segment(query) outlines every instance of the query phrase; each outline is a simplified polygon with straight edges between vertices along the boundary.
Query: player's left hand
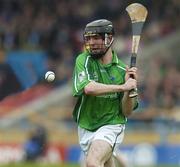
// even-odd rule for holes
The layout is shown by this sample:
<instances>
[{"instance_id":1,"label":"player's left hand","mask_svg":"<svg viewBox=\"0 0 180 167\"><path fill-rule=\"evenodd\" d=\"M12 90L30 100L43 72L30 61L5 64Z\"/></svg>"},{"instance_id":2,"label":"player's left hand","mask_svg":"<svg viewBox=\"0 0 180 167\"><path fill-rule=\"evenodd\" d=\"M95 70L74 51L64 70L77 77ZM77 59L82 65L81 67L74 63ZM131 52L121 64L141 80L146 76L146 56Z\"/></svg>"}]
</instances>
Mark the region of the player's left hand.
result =
<instances>
[{"instance_id":1,"label":"player's left hand","mask_svg":"<svg viewBox=\"0 0 180 167\"><path fill-rule=\"evenodd\" d=\"M138 76L137 75L137 68L135 67L130 67L132 68L126 67L126 72L125 79L126 81L131 77L133 76L133 79L137 80Z\"/></svg>"}]
</instances>

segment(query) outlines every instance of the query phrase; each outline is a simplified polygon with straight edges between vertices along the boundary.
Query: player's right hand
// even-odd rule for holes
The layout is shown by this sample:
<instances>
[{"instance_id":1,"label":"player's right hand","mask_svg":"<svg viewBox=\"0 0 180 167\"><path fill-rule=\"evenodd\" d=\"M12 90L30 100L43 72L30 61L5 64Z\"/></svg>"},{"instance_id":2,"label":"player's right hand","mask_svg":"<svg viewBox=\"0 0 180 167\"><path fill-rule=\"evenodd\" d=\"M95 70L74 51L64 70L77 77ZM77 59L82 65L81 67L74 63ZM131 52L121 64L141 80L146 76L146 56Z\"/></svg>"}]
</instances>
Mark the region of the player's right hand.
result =
<instances>
[{"instance_id":1,"label":"player's right hand","mask_svg":"<svg viewBox=\"0 0 180 167\"><path fill-rule=\"evenodd\" d=\"M127 80L123 85L124 92L125 91L129 91L133 89L136 89L137 87L137 81L135 79L131 78L127 79Z\"/></svg>"},{"instance_id":2,"label":"player's right hand","mask_svg":"<svg viewBox=\"0 0 180 167\"><path fill-rule=\"evenodd\" d=\"M126 82L129 78L133 78L137 80L138 76L137 78L137 69L138 68L134 67L129 68L127 65L126 69L126 73L125 78Z\"/></svg>"}]
</instances>

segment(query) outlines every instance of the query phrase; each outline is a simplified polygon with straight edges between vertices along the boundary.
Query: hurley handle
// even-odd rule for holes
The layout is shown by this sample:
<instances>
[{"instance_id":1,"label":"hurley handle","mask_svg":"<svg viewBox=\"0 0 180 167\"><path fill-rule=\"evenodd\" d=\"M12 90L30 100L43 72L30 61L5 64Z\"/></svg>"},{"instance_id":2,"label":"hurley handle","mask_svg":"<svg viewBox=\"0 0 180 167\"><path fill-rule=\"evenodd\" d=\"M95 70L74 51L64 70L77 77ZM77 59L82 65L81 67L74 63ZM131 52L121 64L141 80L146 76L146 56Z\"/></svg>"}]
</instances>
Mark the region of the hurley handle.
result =
<instances>
[{"instance_id":1,"label":"hurley handle","mask_svg":"<svg viewBox=\"0 0 180 167\"><path fill-rule=\"evenodd\" d=\"M130 67L135 67L136 65L136 60L137 54L136 53L132 53L130 65ZM134 97L138 96L137 88L130 90L129 95L130 98L134 98ZM134 76L132 75L129 76L134 79Z\"/></svg>"}]
</instances>

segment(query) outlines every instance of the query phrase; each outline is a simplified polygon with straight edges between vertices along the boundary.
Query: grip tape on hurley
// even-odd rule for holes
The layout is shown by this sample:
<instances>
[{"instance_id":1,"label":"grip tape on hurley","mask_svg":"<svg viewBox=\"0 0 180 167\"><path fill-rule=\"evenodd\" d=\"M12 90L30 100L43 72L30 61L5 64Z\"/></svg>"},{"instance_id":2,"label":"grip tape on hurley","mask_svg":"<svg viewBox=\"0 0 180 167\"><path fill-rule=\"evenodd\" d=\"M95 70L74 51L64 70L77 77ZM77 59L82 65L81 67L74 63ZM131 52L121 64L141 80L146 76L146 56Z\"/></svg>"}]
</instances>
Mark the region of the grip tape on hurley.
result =
<instances>
[{"instance_id":1,"label":"grip tape on hurley","mask_svg":"<svg viewBox=\"0 0 180 167\"><path fill-rule=\"evenodd\" d=\"M135 67L136 65L136 58L137 54L136 53L132 53L130 65L130 67Z\"/></svg>"}]
</instances>

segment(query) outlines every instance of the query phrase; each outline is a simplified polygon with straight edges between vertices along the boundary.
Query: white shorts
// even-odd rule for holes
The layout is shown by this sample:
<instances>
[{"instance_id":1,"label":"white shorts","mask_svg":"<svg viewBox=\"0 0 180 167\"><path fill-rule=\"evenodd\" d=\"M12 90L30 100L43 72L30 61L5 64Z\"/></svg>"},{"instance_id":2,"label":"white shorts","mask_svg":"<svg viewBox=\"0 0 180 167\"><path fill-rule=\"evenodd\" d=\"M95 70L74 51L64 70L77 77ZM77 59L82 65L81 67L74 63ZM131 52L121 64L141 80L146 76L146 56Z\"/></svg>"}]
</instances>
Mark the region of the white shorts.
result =
<instances>
[{"instance_id":1,"label":"white shorts","mask_svg":"<svg viewBox=\"0 0 180 167\"><path fill-rule=\"evenodd\" d=\"M92 141L97 140L103 140L110 144L111 145L113 149L113 153L115 154L116 150L121 143L122 143L124 136L125 125L123 124L119 124L115 125L106 125L101 127L97 130L93 132L87 130L80 127L78 127L78 133L80 146L82 150L85 154L87 154L89 147Z\"/></svg>"}]
</instances>

